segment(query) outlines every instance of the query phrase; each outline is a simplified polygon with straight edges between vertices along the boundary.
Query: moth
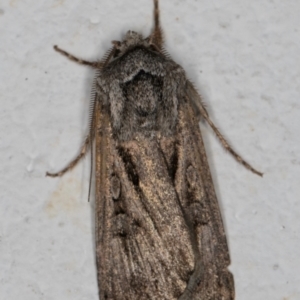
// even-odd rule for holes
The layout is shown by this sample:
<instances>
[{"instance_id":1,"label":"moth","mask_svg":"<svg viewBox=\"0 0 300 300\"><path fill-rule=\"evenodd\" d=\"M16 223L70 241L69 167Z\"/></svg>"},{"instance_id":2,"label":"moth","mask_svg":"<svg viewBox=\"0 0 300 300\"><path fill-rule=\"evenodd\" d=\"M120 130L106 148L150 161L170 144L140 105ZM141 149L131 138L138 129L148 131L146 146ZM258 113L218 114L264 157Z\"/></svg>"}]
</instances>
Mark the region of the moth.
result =
<instances>
[{"instance_id":1,"label":"moth","mask_svg":"<svg viewBox=\"0 0 300 300\"><path fill-rule=\"evenodd\" d=\"M95 81L91 115L90 130L78 156L59 172L46 174L53 177L60 176L72 168L85 156L89 149L94 150L95 168L96 212L96 254L99 295L100 299L174 299L231 300L235 297L233 276L228 270L230 259L224 230L202 138L199 126L200 119L205 120L211 127L225 149L229 151L237 161L256 174L262 175L241 158L229 145L210 119L199 94L188 79L182 67L172 60L164 48L163 37L159 16L158 0L154 0L154 29L147 38L134 31L128 31L122 41L112 41L113 46L102 60L92 62L80 59L54 45L54 49L70 59L80 64L89 66L97 70Z\"/></svg>"}]
</instances>

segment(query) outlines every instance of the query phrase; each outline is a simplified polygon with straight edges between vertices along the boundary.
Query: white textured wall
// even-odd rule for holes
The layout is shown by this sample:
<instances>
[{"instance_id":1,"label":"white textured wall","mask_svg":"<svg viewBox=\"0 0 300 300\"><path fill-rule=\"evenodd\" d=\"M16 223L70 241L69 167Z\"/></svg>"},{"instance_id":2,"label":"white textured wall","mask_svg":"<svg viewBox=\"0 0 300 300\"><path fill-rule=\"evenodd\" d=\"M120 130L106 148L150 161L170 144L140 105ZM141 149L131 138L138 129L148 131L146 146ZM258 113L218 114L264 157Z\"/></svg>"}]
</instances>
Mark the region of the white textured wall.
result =
<instances>
[{"instance_id":1,"label":"white textured wall","mask_svg":"<svg viewBox=\"0 0 300 300\"><path fill-rule=\"evenodd\" d=\"M0 166L0 299L21 300L86 300L98 300L94 254L93 217L93 203L87 203L89 164L88 158L74 170L60 179L45 178L45 172L58 170L75 156L87 130L89 94L94 71L75 64L53 51L52 46L56 44L81 57L93 60L101 57L110 46L110 40L120 39L129 28L147 34L152 26L152 1L106 0L38 0L1 0L0 5ZM211 130L204 126L203 132L218 196L225 222L232 260L231 270L234 274L238 300L300 300L300 235L299 231L300 219L300 131L300 38L300 0L225 0L181 1L161 0L162 23L166 36L167 48L174 59L182 65L201 92L213 120L234 147L242 156L265 174L262 179L241 167L222 149Z\"/></svg>"}]
</instances>

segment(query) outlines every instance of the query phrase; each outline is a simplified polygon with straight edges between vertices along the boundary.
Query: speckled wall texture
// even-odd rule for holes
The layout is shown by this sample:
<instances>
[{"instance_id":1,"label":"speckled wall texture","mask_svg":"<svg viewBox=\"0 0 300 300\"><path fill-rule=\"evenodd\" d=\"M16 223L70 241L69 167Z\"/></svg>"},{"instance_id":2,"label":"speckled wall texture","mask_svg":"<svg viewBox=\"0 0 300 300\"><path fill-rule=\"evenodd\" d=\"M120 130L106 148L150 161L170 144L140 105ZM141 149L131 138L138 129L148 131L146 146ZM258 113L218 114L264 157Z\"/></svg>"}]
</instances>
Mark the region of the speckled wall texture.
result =
<instances>
[{"instance_id":1,"label":"speckled wall texture","mask_svg":"<svg viewBox=\"0 0 300 300\"><path fill-rule=\"evenodd\" d=\"M61 179L45 178L45 171L57 171L76 155L87 131L89 98L94 72L88 68L76 65L55 52L52 47L56 44L76 55L88 59L99 59L111 45L109 41L121 39L129 28L147 34L152 27L152 0L131 1L127 0L39 0L1 0L0 5L0 166L0 299L19 300L98 300L94 252L93 213L93 201L87 202L89 170L89 159L85 159L80 165ZM300 206L300 133L300 37L300 0L202 0L161 0L161 18L166 37L166 48L176 61L182 65L201 93L213 120L236 150L255 167L265 173L262 179L237 164L223 149L209 128L204 126L203 131L217 193L225 223L232 260L231 270L234 274L238 300L300 300Z\"/></svg>"}]
</instances>

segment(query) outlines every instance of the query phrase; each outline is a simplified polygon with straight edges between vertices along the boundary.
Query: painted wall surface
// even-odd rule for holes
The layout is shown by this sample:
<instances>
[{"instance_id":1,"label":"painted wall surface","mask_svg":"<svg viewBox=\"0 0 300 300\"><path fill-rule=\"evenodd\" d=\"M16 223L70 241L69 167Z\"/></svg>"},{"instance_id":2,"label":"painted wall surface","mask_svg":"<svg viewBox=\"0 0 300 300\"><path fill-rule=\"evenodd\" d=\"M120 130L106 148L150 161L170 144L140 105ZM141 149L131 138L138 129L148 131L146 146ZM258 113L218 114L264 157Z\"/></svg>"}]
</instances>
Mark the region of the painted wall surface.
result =
<instances>
[{"instance_id":1,"label":"painted wall surface","mask_svg":"<svg viewBox=\"0 0 300 300\"><path fill-rule=\"evenodd\" d=\"M95 71L71 62L52 50L55 44L80 57L91 60L100 59L111 46L111 40L120 40L129 29L148 35L152 27L152 0L131 1L127 0L43 0L1 0L0 5L0 190L0 299L21 300L98 300L94 251L94 202L87 203L89 173L90 167L88 157L71 172L59 179L45 178L45 172L60 170L76 155L88 129L89 96ZM166 49L178 63L182 65L202 95L212 119L237 152L264 174L263 178L254 175L235 162L223 149L211 130L201 124L217 193L225 223L232 260L231 270L235 275L237 300L300 300L300 203L300 36L300 1L296 0L201 0L169 1L161 0L161 19L166 38Z\"/></svg>"}]
</instances>

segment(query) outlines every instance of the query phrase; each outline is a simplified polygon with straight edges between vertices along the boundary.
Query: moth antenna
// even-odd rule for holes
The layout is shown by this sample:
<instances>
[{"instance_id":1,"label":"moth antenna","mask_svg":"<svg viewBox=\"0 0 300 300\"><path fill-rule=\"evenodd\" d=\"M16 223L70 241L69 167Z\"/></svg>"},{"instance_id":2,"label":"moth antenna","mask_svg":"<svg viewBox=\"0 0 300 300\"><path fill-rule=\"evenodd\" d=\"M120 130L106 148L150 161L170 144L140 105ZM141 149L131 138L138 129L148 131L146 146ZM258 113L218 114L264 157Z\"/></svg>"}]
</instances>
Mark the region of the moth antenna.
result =
<instances>
[{"instance_id":1,"label":"moth antenna","mask_svg":"<svg viewBox=\"0 0 300 300\"><path fill-rule=\"evenodd\" d=\"M95 77L92 85L91 92L90 102L89 115L89 131L90 133L93 128L93 124L92 123L94 118L95 112L95 105L97 93L96 90L97 80L98 76L99 78L100 72L99 70L95 72Z\"/></svg>"},{"instance_id":2,"label":"moth antenna","mask_svg":"<svg viewBox=\"0 0 300 300\"><path fill-rule=\"evenodd\" d=\"M163 39L163 32L160 25L159 3L159 1L158 0L154 0L154 28L150 36L149 35L150 43L155 44L161 51L164 42Z\"/></svg>"},{"instance_id":3,"label":"moth antenna","mask_svg":"<svg viewBox=\"0 0 300 300\"><path fill-rule=\"evenodd\" d=\"M105 53L105 54L101 60L101 65L102 63L103 67L107 65L116 52L117 50L115 46L111 48Z\"/></svg>"},{"instance_id":4,"label":"moth antenna","mask_svg":"<svg viewBox=\"0 0 300 300\"><path fill-rule=\"evenodd\" d=\"M161 49L161 53L166 57L164 58L171 59L171 56L168 52L163 46Z\"/></svg>"},{"instance_id":5,"label":"moth antenna","mask_svg":"<svg viewBox=\"0 0 300 300\"><path fill-rule=\"evenodd\" d=\"M93 137L90 142L91 153L90 164L91 162L90 169L90 173L89 184L88 199L88 203L90 200L91 191L92 185L92 181L93 167L94 151L93 147L94 143L93 145L94 139L94 134L93 132Z\"/></svg>"},{"instance_id":6,"label":"moth antenna","mask_svg":"<svg viewBox=\"0 0 300 300\"><path fill-rule=\"evenodd\" d=\"M93 145L95 134L95 129L94 131L95 123L95 107L97 99L96 86L97 82L97 78L98 78L100 74L100 70L98 70L97 72L96 70L94 81L92 86L90 103L89 116L89 136L91 137L90 142L91 155L90 158L91 162L90 169L89 188L88 197L88 201L89 203L91 193L92 181L93 167L94 161Z\"/></svg>"}]
</instances>

